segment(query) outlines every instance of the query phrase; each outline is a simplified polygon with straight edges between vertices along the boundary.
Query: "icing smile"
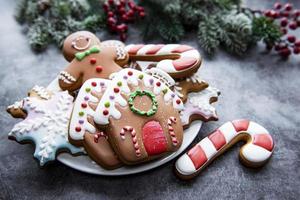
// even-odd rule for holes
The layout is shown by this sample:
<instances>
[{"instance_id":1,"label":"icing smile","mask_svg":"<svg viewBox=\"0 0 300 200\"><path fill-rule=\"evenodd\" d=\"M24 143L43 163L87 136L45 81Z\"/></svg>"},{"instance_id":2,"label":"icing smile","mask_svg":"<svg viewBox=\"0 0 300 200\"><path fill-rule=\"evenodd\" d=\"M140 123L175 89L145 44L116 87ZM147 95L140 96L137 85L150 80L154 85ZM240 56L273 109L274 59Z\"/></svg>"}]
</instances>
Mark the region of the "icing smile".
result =
<instances>
[{"instance_id":1,"label":"icing smile","mask_svg":"<svg viewBox=\"0 0 300 200\"><path fill-rule=\"evenodd\" d=\"M76 77L75 79L72 75L65 71L61 71L58 77L58 79L63 81L64 82L68 84L73 84L71 83L76 82Z\"/></svg>"}]
</instances>

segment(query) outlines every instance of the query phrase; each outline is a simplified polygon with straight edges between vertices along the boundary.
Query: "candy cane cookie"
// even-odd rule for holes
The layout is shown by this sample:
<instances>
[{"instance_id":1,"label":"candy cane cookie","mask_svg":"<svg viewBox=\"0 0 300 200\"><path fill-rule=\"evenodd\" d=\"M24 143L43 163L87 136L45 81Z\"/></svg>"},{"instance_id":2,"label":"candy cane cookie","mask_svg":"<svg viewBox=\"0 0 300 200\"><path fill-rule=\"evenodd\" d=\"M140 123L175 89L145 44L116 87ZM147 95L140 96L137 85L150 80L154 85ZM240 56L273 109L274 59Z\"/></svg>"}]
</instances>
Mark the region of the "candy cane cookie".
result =
<instances>
[{"instance_id":1,"label":"candy cane cookie","mask_svg":"<svg viewBox=\"0 0 300 200\"><path fill-rule=\"evenodd\" d=\"M128 52L130 60L135 61L157 61L156 67L168 73L174 78L183 78L195 73L200 66L202 60L200 54L196 49L192 47L187 45L173 44L146 44L148 45L140 44L131 44L125 47L125 49Z\"/></svg>"},{"instance_id":2,"label":"candy cane cookie","mask_svg":"<svg viewBox=\"0 0 300 200\"><path fill-rule=\"evenodd\" d=\"M243 164L249 167L259 167L266 163L273 153L274 146L274 142L271 136L265 128L254 122L242 119L243 120L237 120L223 124L223 125L203 139L187 152L180 157L176 162L175 167L176 174L182 179L190 179L194 177L217 157L237 142L242 140L247 142L240 150L239 157Z\"/></svg>"}]
</instances>

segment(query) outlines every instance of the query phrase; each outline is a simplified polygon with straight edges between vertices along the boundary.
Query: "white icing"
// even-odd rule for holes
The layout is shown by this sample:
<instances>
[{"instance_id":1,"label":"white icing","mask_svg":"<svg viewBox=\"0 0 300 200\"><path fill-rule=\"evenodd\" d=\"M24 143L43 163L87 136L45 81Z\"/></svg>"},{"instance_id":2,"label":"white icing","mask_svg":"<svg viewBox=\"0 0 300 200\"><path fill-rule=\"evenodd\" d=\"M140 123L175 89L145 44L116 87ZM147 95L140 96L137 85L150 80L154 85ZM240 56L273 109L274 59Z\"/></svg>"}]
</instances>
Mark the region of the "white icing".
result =
<instances>
[{"instance_id":1,"label":"white icing","mask_svg":"<svg viewBox=\"0 0 300 200\"><path fill-rule=\"evenodd\" d=\"M237 135L237 133L232 123L230 122L226 122L228 123L223 124L219 129L223 134L225 138L227 144L228 143Z\"/></svg>"},{"instance_id":2,"label":"white icing","mask_svg":"<svg viewBox=\"0 0 300 200\"><path fill-rule=\"evenodd\" d=\"M205 153L206 156L208 160L212 158L217 152L217 151L214 146L210 139L207 137L205 137L205 138L201 140L198 144L202 149Z\"/></svg>"},{"instance_id":3,"label":"white icing","mask_svg":"<svg viewBox=\"0 0 300 200\"><path fill-rule=\"evenodd\" d=\"M74 140L83 140L83 138L85 131L89 131L91 133L95 133L96 131L95 127L91 124L88 121L88 115L93 116L95 115L93 109L89 106L88 102L91 102L96 103L99 101L96 97L92 95L92 92L97 92L101 94L102 93L106 90L107 84L108 86L111 81L110 80L97 78L94 78L87 80L82 86L77 96L74 106L70 121L69 129L69 133L70 137ZM85 108L81 107L83 102L84 103L88 106ZM80 127L82 131L76 131L76 127ZM96 86L91 85L94 81L96 84ZM79 115L80 112L84 112L82 116ZM89 90L91 91L86 91L87 88L91 89ZM81 119L82 124L78 123ZM88 97L88 100L84 99Z\"/></svg>"},{"instance_id":4,"label":"white icing","mask_svg":"<svg viewBox=\"0 0 300 200\"><path fill-rule=\"evenodd\" d=\"M175 166L177 171L184 175L190 175L196 172L196 169L192 161L189 156L186 153L184 154L176 161Z\"/></svg>"},{"instance_id":5,"label":"white icing","mask_svg":"<svg viewBox=\"0 0 300 200\"><path fill-rule=\"evenodd\" d=\"M241 152L244 157L250 162L257 163L263 162L270 158L270 157L272 154L273 153L259 146L251 144L248 144L243 147Z\"/></svg>"},{"instance_id":6,"label":"white icing","mask_svg":"<svg viewBox=\"0 0 300 200\"><path fill-rule=\"evenodd\" d=\"M116 52L117 56L116 60L121 60L125 59L127 54L125 49L125 45L121 42L117 40L108 40L101 42L100 46L109 47L114 47L116 48Z\"/></svg>"},{"instance_id":7,"label":"white icing","mask_svg":"<svg viewBox=\"0 0 300 200\"><path fill-rule=\"evenodd\" d=\"M58 92L62 91L62 90L59 85L58 77L56 78L45 88L49 91L54 92Z\"/></svg>"},{"instance_id":8,"label":"white icing","mask_svg":"<svg viewBox=\"0 0 300 200\"><path fill-rule=\"evenodd\" d=\"M136 55L146 55L146 52L150 49L156 45L150 44L149 44L144 46L140 49L139 49Z\"/></svg>"},{"instance_id":9,"label":"white icing","mask_svg":"<svg viewBox=\"0 0 300 200\"><path fill-rule=\"evenodd\" d=\"M19 101L14 102L14 104L10 105L6 108L11 109L13 108L14 109L22 108L23 102L23 100Z\"/></svg>"},{"instance_id":10,"label":"white icing","mask_svg":"<svg viewBox=\"0 0 300 200\"><path fill-rule=\"evenodd\" d=\"M160 80L167 86L170 88L171 87L175 85L175 82L173 78L165 72L159 69L155 68L153 68L145 70L146 73Z\"/></svg>"},{"instance_id":11,"label":"white icing","mask_svg":"<svg viewBox=\"0 0 300 200\"><path fill-rule=\"evenodd\" d=\"M156 68L163 70L168 73L173 73L177 72L177 71L174 66L173 64L173 60L169 59L164 59L166 60L163 60L157 63Z\"/></svg>"},{"instance_id":12,"label":"white icing","mask_svg":"<svg viewBox=\"0 0 300 200\"><path fill-rule=\"evenodd\" d=\"M197 59L198 61L200 58L200 53L197 51L199 50L193 49L186 51L182 53L181 52L181 57L192 57Z\"/></svg>"},{"instance_id":13,"label":"white icing","mask_svg":"<svg viewBox=\"0 0 300 200\"><path fill-rule=\"evenodd\" d=\"M266 134L264 133L268 134L268 132L265 128L258 124L254 122L250 121L249 124L247 131L247 133L252 134L250 135L261 134Z\"/></svg>"},{"instance_id":14,"label":"white icing","mask_svg":"<svg viewBox=\"0 0 300 200\"><path fill-rule=\"evenodd\" d=\"M137 70L131 69L124 69L116 73L115 73L113 78L107 89L104 93L97 107L94 117L94 121L98 124L104 125L109 123L109 117L112 117L116 119L120 119L121 114L115 106L118 104L122 106L127 106L127 101L122 97L121 93L128 94L134 91L131 91L129 85L133 85L138 86L139 81L143 81L145 86L152 89L155 94L159 94L164 89L168 90L164 96L164 99L168 104L172 98L173 99L172 104L175 109L179 110L183 110L184 106L180 100L180 104L176 104L176 100L180 98L172 91L162 82L155 78L143 72ZM121 92L116 93L114 92L114 88L119 88ZM105 102L110 102L110 107L108 108L105 107ZM109 114L104 116L103 110L107 110ZM133 74L131 76L127 74L130 70ZM162 84L159 86L157 86L156 82L160 82ZM142 79L138 79L141 74L143 77ZM114 96L114 100L110 99L111 96ZM121 82L121 86L117 85ZM171 96L174 95L174 98Z\"/></svg>"},{"instance_id":15,"label":"white icing","mask_svg":"<svg viewBox=\"0 0 300 200\"><path fill-rule=\"evenodd\" d=\"M39 97L43 99L47 100L51 97L50 96L49 92L46 90L47 89L41 86L36 85L31 89L35 92L36 92Z\"/></svg>"},{"instance_id":16,"label":"white icing","mask_svg":"<svg viewBox=\"0 0 300 200\"><path fill-rule=\"evenodd\" d=\"M172 51L176 48L180 46L179 44L167 44L164 46L157 52L156 53L155 55L167 55L171 54Z\"/></svg>"},{"instance_id":17,"label":"white icing","mask_svg":"<svg viewBox=\"0 0 300 200\"><path fill-rule=\"evenodd\" d=\"M68 142L68 123L72 107L73 97L68 94L68 92L60 92L53 95L49 100L45 100L39 99L35 97L27 97L23 100L24 103L22 107L27 113L26 119L22 121L15 125L9 134L10 136L14 136L18 142L30 140L35 143L35 150L34 157L39 160L41 166L48 162L55 159L56 153L59 149L69 149L71 153L75 153L82 152L82 150L72 145Z\"/></svg>"},{"instance_id":18,"label":"white icing","mask_svg":"<svg viewBox=\"0 0 300 200\"><path fill-rule=\"evenodd\" d=\"M128 52L133 46L136 46L134 44L130 44L130 45L125 46L125 50Z\"/></svg>"},{"instance_id":19,"label":"white icing","mask_svg":"<svg viewBox=\"0 0 300 200\"><path fill-rule=\"evenodd\" d=\"M211 87L209 87L198 93L192 93L188 94L188 100L185 105L185 109L180 113L181 120L183 124L184 125L185 125L189 124L189 120L190 116L194 114L199 115L207 119L214 117L212 118L217 118L216 111L216 110L210 103L211 98L217 98L219 95L219 90L215 88Z\"/></svg>"},{"instance_id":20,"label":"white icing","mask_svg":"<svg viewBox=\"0 0 300 200\"><path fill-rule=\"evenodd\" d=\"M72 75L65 71L61 71L59 75L58 74L58 79L63 81L64 82L68 84L72 84L71 83L76 81L76 77L75 79Z\"/></svg>"}]
</instances>

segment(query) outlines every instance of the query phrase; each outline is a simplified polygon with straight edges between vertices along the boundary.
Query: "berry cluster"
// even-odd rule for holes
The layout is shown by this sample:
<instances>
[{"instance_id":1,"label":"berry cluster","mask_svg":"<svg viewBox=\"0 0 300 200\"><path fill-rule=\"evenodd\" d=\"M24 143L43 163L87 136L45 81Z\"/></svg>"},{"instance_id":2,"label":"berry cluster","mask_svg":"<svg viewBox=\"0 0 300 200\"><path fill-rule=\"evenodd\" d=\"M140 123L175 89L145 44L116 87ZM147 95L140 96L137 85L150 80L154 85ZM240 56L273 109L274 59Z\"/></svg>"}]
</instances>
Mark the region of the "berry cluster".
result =
<instances>
[{"instance_id":1,"label":"berry cluster","mask_svg":"<svg viewBox=\"0 0 300 200\"><path fill-rule=\"evenodd\" d=\"M128 23L132 23L136 20L145 17L145 12L143 7L139 6L137 6L133 0L108 0L103 4L103 8L107 16L107 24L110 31L114 33L118 33L121 41L125 41L127 37L126 33L128 29Z\"/></svg>"},{"instance_id":2,"label":"berry cluster","mask_svg":"<svg viewBox=\"0 0 300 200\"><path fill-rule=\"evenodd\" d=\"M296 29L300 28L300 10L298 9L294 9L292 4L288 3L284 4L284 5L278 2L274 4L274 8L273 9L264 11L264 15L274 20L280 25L283 35L280 41L276 42L274 46L274 50L278 52L283 58L285 58L289 57L292 53L296 54L300 54L300 38L296 38L296 36L291 33L295 31Z\"/></svg>"}]
</instances>

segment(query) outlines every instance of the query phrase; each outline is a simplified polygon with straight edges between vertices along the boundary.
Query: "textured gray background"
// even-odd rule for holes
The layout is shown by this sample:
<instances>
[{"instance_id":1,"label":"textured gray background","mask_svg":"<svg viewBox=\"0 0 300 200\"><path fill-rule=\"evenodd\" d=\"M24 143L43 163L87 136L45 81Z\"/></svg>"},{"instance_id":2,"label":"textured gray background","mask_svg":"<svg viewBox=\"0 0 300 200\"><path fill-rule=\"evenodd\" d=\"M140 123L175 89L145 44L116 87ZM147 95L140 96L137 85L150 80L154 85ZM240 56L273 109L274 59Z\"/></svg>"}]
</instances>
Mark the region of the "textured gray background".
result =
<instances>
[{"instance_id":1,"label":"textured gray background","mask_svg":"<svg viewBox=\"0 0 300 200\"><path fill-rule=\"evenodd\" d=\"M217 105L220 121L206 123L200 131L197 142L211 131L227 121L239 118L248 118L263 124L272 134L276 142L276 147L273 157L267 165L259 170L248 169L240 164L237 158L241 143L235 146L224 155L219 158L200 174L198 178L190 182L184 182L177 179L172 172L173 162L167 164L151 171L137 175L117 178L96 176L81 173L56 162L44 169L39 169L36 162L32 157L33 149L32 145L21 145L7 139L7 134L13 126L16 121L5 112L6 106L24 97L26 93L34 84L47 85L67 63L56 48L52 47L42 54L34 54L29 48L26 38L22 33L22 29L13 19L13 9L16 1L6 1L2 0L0 8L1 23L0 30L1 34L0 41L0 84L1 88L0 115L0 199L94 199L226 199L299 199L300 193L300 169L299 151L300 139L299 132L300 120L299 113L300 59L293 57L288 61L282 61L275 55L266 55L260 47L252 50L243 58L232 57L220 51L212 60L205 59L201 72L202 77L212 85L217 87L223 92ZM128 42L141 42L141 38L137 34L131 33ZM271 1L258 1L251 2L251 6L259 6L255 3L260 2L260 7L271 5ZM190 39L193 35L181 42L196 46L195 39ZM104 35L100 38L103 40L109 38ZM298 0L294 0L300 7Z\"/></svg>"}]
</instances>

